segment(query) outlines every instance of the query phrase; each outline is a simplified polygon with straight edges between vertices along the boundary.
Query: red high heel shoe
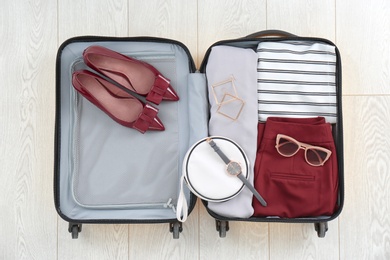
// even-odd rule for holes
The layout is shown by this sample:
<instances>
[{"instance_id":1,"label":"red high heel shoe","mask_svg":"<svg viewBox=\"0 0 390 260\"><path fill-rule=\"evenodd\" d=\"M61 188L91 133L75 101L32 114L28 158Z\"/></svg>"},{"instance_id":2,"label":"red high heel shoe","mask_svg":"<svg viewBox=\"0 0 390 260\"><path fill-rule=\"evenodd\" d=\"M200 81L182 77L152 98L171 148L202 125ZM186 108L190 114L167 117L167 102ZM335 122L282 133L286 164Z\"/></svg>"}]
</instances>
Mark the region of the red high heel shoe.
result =
<instances>
[{"instance_id":1,"label":"red high heel shoe","mask_svg":"<svg viewBox=\"0 0 390 260\"><path fill-rule=\"evenodd\" d=\"M148 63L137 60L100 46L91 46L83 51L84 62L90 67L118 83L128 89L140 95L146 96L146 100L158 105L163 100L177 101L179 98L175 91L170 85L170 81L161 75L161 74L158 70Z\"/></svg>"},{"instance_id":2,"label":"red high heel shoe","mask_svg":"<svg viewBox=\"0 0 390 260\"><path fill-rule=\"evenodd\" d=\"M72 80L73 86L78 92L108 115L114 120L120 124L127 127L132 128L144 133L148 130L153 130L162 131L165 129L159 118L157 117L158 109L148 104L145 104L122 89L99 76L87 70L81 70L73 73Z\"/></svg>"}]
</instances>

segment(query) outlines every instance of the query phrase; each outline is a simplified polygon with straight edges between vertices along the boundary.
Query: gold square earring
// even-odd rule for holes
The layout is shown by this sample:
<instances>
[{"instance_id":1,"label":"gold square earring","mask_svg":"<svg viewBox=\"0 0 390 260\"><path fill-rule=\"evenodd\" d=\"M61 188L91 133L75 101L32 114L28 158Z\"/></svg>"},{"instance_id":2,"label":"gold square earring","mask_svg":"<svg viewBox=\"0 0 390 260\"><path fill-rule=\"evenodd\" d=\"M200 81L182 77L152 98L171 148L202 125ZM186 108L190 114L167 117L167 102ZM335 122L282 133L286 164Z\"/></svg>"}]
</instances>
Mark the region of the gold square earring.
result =
<instances>
[{"instance_id":1,"label":"gold square earring","mask_svg":"<svg viewBox=\"0 0 390 260\"><path fill-rule=\"evenodd\" d=\"M218 107L217 112L218 113L234 121L236 121L239 117L244 107L245 103L242 99L235 96L229 94L225 94L221 102Z\"/></svg>"},{"instance_id":2,"label":"gold square earring","mask_svg":"<svg viewBox=\"0 0 390 260\"><path fill-rule=\"evenodd\" d=\"M238 97L237 90L234 81L236 80L232 74L229 78L223 81L213 84L211 89L216 103L218 106L217 113L218 113L234 121L236 121L240 115L245 105L245 101Z\"/></svg>"}]
</instances>

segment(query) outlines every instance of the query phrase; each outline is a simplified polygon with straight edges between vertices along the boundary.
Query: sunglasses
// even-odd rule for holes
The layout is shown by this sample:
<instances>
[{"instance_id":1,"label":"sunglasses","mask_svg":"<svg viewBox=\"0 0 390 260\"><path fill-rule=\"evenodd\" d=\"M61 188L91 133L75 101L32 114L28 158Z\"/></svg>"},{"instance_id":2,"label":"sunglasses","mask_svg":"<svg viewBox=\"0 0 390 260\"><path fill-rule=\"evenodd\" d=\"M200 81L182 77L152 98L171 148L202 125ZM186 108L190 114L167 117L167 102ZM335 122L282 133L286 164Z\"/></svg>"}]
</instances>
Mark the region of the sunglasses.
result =
<instances>
[{"instance_id":1,"label":"sunglasses","mask_svg":"<svg viewBox=\"0 0 390 260\"><path fill-rule=\"evenodd\" d=\"M304 143L300 142L289 136L281 134L278 134L276 138L276 144L275 146L279 154L285 157L290 157L296 154L300 149L304 149L305 153L305 159L308 164L314 166L323 166L324 164L329 158L331 154L331 151L325 148Z\"/></svg>"}]
</instances>

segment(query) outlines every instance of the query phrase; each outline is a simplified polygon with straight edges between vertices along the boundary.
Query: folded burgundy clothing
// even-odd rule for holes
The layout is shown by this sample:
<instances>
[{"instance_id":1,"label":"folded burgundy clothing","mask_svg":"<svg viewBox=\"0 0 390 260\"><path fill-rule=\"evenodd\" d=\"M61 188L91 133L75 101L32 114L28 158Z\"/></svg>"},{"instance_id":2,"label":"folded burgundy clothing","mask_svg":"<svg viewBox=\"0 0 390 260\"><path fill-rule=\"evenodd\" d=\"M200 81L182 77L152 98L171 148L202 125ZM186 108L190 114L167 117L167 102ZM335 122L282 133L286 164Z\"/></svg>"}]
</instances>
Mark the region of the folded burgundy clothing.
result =
<instances>
[{"instance_id":1,"label":"folded burgundy clothing","mask_svg":"<svg viewBox=\"0 0 390 260\"><path fill-rule=\"evenodd\" d=\"M268 203L267 207L263 207L257 200L253 200L254 216L268 217L295 218L308 217L329 216L333 214L337 207L338 177L338 169L335 145L332 134L331 124L325 122L325 118L321 117L313 118L291 118L269 117L265 123L259 123L258 128L258 148L255 165L254 175L254 184L256 188ZM304 149L300 149L296 154L290 157L286 157L279 154L276 148L276 135L281 134L291 137L300 142L325 148L331 151L330 158L321 166L313 166L307 163L304 153Z\"/></svg>"}]
</instances>

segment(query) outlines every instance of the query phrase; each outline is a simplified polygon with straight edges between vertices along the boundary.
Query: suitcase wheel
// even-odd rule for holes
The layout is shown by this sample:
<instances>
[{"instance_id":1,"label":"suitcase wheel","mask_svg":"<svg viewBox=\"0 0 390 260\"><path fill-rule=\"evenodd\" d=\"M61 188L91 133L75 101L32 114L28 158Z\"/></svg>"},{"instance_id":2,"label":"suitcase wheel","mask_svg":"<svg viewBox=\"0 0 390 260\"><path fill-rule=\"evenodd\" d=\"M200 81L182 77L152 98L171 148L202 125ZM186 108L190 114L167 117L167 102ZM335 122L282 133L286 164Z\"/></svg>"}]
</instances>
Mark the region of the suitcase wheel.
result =
<instances>
[{"instance_id":1,"label":"suitcase wheel","mask_svg":"<svg viewBox=\"0 0 390 260\"><path fill-rule=\"evenodd\" d=\"M229 231L229 223L228 221L220 220L216 220L216 229L219 233L219 237L222 238L226 237L226 232Z\"/></svg>"},{"instance_id":2,"label":"suitcase wheel","mask_svg":"<svg viewBox=\"0 0 390 260\"><path fill-rule=\"evenodd\" d=\"M170 226L170 232L173 233L173 239L179 239L179 236L180 234L183 230L182 223L180 222L174 222L169 224Z\"/></svg>"},{"instance_id":3,"label":"suitcase wheel","mask_svg":"<svg viewBox=\"0 0 390 260\"><path fill-rule=\"evenodd\" d=\"M314 223L315 229L319 238L324 238L326 233L328 230L328 223L326 222L320 222L318 223Z\"/></svg>"},{"instance_id":4,"label":"suitcase wheel","mask_svg":"<svg viewBox=\"0 0 390 260\"><path fill-rule=\"evenodd\" d=\"M72 239L76 239L78 238L78 234L82 231L82 224L70 223L69 222L68 230L70 234L71 232Z\"/></svg>"}]
</instances>

